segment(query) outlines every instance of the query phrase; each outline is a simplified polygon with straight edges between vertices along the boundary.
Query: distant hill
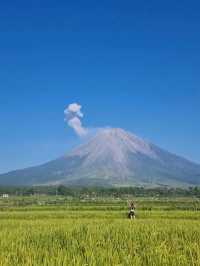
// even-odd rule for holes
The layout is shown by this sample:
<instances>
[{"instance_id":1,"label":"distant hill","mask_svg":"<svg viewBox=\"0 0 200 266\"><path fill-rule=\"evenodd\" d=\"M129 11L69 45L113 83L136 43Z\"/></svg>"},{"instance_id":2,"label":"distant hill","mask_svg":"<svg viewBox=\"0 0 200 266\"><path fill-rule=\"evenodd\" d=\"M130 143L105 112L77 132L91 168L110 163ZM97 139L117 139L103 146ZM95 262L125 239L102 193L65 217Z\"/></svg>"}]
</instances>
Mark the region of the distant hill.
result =
<instances>
[{"instance_id":1,"label":"distant hill","mask_svg":"<svg viewBox=\"0 0 200 266\"><path fill-rule=\"evenodd\" d=\"M200 184L200 165L196 164L162 149L153 144L146 142L134 135L121 129L111 128L100 130L95 136L86 143L69 152L67 155L39 166L14 171L0 175L0 185L56 185L61 184L75 186L138 186L153 187L157 186L184 187Z\"/></svg>"}]
</instances>

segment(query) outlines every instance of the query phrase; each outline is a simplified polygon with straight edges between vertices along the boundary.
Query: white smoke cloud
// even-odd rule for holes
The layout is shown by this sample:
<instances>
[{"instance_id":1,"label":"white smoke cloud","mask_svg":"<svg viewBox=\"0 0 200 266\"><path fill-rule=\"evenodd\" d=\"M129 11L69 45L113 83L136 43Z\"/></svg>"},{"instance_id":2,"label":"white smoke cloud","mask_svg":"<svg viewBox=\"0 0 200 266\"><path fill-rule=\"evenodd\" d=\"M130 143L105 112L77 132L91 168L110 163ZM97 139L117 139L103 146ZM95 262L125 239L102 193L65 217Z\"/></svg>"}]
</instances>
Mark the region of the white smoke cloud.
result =
<instances>
[{"instance_id":1,"label":"white smoke cloud","mask_svg":"<svg viewBox=\"0 0 200 266\"><path fill-rule=\"evenodd\" d=\"M69 126L74 129L74 130L78 136L83 137L81 136L86 136L88 132L88 129L84 128L82 125L81 118L83 117L83 113L81 111L82 106L76 103L71 103L73 104L69 104L69 105L64 111L64 119L66 123L67 121L68 126Z\"/></svg>"},{"instance_id":2,"label":"white smoke cloud","mask_svg":"<svg viewBox=\"0 0 200 266\"><path fill-rule=\"evenodd\" d=\"M76 116L83 117L83 113L81 111L82 106L76 103L71 103L73 104L69 104L69 105L65 111L66 114L71 114Z\"/></svg>"}]
</instances>

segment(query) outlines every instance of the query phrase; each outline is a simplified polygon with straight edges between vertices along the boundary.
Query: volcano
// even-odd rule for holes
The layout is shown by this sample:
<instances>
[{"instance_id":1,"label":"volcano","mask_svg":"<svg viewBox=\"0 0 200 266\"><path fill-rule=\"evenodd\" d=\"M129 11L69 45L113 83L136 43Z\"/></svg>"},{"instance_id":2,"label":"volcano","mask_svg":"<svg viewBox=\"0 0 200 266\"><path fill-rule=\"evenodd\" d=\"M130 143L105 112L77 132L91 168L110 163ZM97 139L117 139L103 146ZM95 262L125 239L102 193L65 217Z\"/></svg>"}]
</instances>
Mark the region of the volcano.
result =
<instances>
[{"instance_id":1,"label":"volcano","mask_svg":"<svg viewBox=\"0 0 200 266\"><path fill-rule=\"evenodd\" d=\"M61 184L71 186L133 186L156 187L160 186L177 187L186 187L200 184L200 165L197 164L164 150L155 145L145 141L131 133L119 128L108 128L97 131L99 132L87 142L74 149L66 155L55 160L49 162L42 165L14 171L0 175L0 185L57 185Z\"/></svg>"}]
</instances>

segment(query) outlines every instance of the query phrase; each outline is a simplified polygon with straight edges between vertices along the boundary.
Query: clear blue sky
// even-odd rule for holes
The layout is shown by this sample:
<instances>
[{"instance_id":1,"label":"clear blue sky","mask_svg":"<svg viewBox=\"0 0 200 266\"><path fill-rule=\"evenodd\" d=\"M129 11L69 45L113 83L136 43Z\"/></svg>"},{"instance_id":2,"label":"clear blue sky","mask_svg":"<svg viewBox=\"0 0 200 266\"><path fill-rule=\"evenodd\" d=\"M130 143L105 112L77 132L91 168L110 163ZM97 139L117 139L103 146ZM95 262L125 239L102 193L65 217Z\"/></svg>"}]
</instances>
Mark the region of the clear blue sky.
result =
<instances>
[{"instance_id":1,"label":"clear blue sky","mask_svg":"<svg viewBox=\"0 0 200 266\"><path fill-rule=\"evenodd\" d=\"M72 131L63 122L63 110L69 103L78 102L83 106L84 117L83 121L85 126L101 127L105 126L122 127L168 150L200 163L200 15L200 1L121 1L116 0L96 1L50 1L11 1L1 1L0 12L0 123L0 172L41 163L60 156L79 141Z\"/></svg>"}]
</instances>

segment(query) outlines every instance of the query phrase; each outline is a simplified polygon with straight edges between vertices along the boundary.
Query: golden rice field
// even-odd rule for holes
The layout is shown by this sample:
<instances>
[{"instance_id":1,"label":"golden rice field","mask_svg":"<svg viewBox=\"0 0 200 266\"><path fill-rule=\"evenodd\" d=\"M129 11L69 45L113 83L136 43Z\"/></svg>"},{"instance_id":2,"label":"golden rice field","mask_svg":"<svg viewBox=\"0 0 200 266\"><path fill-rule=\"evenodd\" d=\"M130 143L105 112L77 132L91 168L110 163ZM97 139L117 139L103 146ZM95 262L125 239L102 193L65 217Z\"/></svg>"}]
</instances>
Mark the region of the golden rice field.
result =
<instances>
[{"instance_id":1,"label":"golden rice field","mask_svg":"<svg viewBox=\"0 0 200 266\"><path fill-rule=\"evenodd\" d=\"M122 205L115 204L114 208L110 210L107 205L97 205L93 204L85 206L83 203L75 208L69 204L68 207L51 206L3 208L0 212L0 265L5 266L14 266L21 265L25 266L36 265L81 265L114 265L167 265L171 266L184 265L200 265L200 212L193 210L163 210L161 208L153 210L140 210L138 205L137 220L128 220L126 216L126 208L121 208Z\"/></svg>"}]
</instances>

